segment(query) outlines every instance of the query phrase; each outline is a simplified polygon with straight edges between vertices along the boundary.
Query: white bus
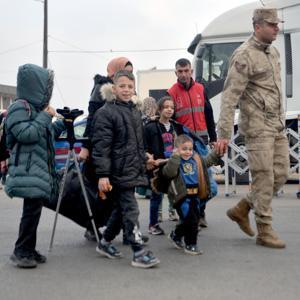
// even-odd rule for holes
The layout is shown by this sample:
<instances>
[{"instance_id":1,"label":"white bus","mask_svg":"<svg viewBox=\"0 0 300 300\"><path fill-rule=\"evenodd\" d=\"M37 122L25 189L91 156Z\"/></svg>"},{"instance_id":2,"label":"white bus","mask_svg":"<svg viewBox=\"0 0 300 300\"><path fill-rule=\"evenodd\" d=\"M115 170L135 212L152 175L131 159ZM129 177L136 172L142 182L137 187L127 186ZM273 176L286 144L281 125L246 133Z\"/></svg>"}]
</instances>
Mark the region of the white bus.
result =
<instances>
[{"instance_id":1,"label":"white bus","mask_svg":"<svg viewBox=\"0 0 300 300\"><path fill-rule=\"evenodd\" d=\"M258 1L235 8L221 15L215 19L204 29L202 33L197 35L189 46L188 51L194 55L193 65L194 71L194 76L197 81L203 83L207 86L212 105L214 109L216 122L218 120L220 105L220 95L228 70L229 60L233 51L252 34L253 30L252 23L252 15L255 8L262 7L262 2L267 7L276 7L280 18L285 21L280 26L280 32L274 44L280 52L281 58L283 93L285 97L286 111L296 111L300 110L300 10L300 0L287 0L265 1Z\"/></svg>"}]
</instances>

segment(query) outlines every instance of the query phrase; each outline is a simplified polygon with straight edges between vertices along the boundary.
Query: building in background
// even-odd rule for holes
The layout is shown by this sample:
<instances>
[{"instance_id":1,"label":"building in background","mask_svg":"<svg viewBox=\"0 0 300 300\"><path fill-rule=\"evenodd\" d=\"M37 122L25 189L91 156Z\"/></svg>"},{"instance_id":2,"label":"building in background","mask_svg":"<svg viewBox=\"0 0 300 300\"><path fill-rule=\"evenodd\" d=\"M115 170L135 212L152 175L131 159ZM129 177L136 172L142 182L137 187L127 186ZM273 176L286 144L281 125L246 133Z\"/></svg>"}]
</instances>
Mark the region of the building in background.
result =
<instances>
[{"instance_id":1,"label":"building in background","mask_svg":"<svg viewBox=\"0 0 300 300\"><path fill-rule=\"evenodd\" d=\"M0 110L3 110L8 108L8 107L16 97L16 87L12 86L4 85L0 84Z\"/></svg>"},{"instance_id":2,"label":"building in background","mask_svg":"<svg viewBox=\"0 0 300 300\"><path fill-rule=\"evenodd\" d=\"M166 91L175 83L177 79L175 74L174 69L163 69L159 70L155 68L148 70L143 70L137 71L137 89L138 97L142 100L150 96L157 100L166 95Z\"/></svg>"}]
</instances>

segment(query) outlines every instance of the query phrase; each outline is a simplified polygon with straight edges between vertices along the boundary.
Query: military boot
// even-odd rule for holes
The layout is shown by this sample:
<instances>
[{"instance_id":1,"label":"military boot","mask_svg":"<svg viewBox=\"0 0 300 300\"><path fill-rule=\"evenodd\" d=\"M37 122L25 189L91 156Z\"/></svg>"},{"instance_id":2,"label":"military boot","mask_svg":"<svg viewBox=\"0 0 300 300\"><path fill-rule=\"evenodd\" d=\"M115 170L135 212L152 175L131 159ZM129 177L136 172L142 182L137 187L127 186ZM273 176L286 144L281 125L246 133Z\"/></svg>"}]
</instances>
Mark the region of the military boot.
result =
<instances>
[{"instance_id":1,"label":"military boot","mask_svg":"<svg viewBox=\"0 0 300 300\"><path fill-rule=\"evenodd\" d=\"M285 242L279 239L279 238L273 229L271 225L267 224L259 223L257 223L258 234L256 240L256 244L261 245L266 247L275 248L285 248L286 246Z\"/></svg>"},{"instance_id":2,"label":"military boot","mask_svg":"<svg viewBox=\"0 0 300 300\"><path fill-rule=\"evenodd\" d=\"M255 233L251 228L248 214L249 216L250 207L248 203L245 198L244 198L239 201L237 205L227 211L227 216L233 221L237 222L241 230L245 233L250 236L254 236L256 234Z\"/></svg>"}]
</instances>

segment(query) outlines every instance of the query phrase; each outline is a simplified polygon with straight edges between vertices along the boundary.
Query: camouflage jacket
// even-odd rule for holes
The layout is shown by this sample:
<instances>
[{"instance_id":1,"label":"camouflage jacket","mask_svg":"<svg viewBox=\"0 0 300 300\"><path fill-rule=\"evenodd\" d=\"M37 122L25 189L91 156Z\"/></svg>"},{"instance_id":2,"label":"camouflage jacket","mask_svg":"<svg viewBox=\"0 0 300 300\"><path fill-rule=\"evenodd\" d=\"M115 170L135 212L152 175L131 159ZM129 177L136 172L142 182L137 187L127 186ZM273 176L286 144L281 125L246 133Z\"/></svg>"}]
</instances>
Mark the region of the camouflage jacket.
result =
<instances>
[{"instance_id":1,"label":"camouflage jacket","mask_svg":"<svg viewBox=\"0 0 300 300\"><path fill-rule=\"evenodd\" d=\"M230 139L232 131L235 109L238 105L240 109L239 122L239 132L247 137L254 137L258 135L271 135L284 129L284 115L282 99L280 70L279 53L277 49L270 45L259 42L254 35L253 35L237 49L235 51L232 56L229 68L228 76L225 82L221 104L221 111L218 126L218 134L219 138L223 138Z\"/></svg>"}]
</instances>

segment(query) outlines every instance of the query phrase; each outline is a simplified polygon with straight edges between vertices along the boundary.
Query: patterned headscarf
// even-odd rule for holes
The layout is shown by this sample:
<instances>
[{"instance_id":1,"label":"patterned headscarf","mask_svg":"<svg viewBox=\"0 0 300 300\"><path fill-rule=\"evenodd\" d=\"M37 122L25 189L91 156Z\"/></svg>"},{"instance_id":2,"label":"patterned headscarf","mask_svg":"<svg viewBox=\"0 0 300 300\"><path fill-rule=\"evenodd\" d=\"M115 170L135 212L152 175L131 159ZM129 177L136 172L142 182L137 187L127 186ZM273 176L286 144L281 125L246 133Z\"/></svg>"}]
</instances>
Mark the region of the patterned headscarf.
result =
<instances>
[{"instance_id":1,"label":"patterned headscarf","mask_svg":"<svg viewBox=\"0 0 300 300\"><path fill-rule=\"evenodd\" d=\"M143 114L144 115L151 118L152 117L154 117L156 115L158 107L157 106L156 100L152 97L148 97L143 100L142 108L142 112Z\"/></svg>"}]
</instances>

